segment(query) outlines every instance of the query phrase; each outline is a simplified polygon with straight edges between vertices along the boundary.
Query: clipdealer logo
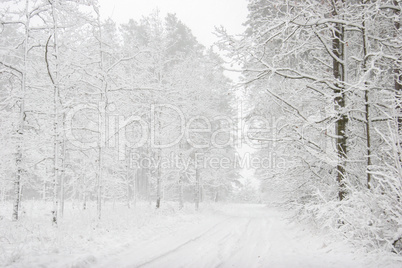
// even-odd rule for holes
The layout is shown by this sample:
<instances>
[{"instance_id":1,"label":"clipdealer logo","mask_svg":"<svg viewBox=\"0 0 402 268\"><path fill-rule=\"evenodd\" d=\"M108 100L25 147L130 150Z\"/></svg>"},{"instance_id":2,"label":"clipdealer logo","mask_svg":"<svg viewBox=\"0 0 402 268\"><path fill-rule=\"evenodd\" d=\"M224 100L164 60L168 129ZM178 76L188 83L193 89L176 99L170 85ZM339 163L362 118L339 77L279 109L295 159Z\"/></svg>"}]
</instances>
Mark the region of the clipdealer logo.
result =
<instances>
[{"instance_id":1,"label":"clipdealer logo","mask_svg":"<svg viewBox=\"0 0 402 268\"><path fill-rule=\"evenodd\" d=\"M213 149L232 148L239 149L245 144L252 149L274 148L277 141L278 130L284 118L265 118L261 116L243 116L242 102L238 104L237 116L217 115L211 118L202 115L188 116L177 106L170 104L151 104L143 109L142 116L136 115L119 114L114 104L99 103L95 104L77 104L66 112L66 137L69 142L76 147L84 149L97 148L111 148L117 151L119 160L125 161L130 151L134 153L136 149L145 148L162 150L185 144L199 154L203 154L203 165L212 167L217 166L227 166L229 162L233 167L252 166L261 166L268 167L268 162L272 166L272 162L262 158L256 159L250 155L244 156L238 154L231 158L220 157L220 159L210 157L204 152ZM161 130L161 124L167 117L170 122L170 132ZM158 160L145 157L142 161L154 165ZM274 152L269 157L273 158Z\"/></svg>"},{"instance_id":2,"label":"clipdealer logo","mask_svg":"<svg viewBox=\"0 0 402 268\"><path fill-rule=\"evenodd\" d=\"M285 168L286 162L284 158L277 156L274 152L270 152L266 155L262 157L254 155L248 152L241 154L236 152L231 156L223 156L211 155L203 153L195 153L193 157L185 156L172 152L169 155L160 157L154 157L142 156L137 153L132 153L130 156L130 168L137 169L152 169L163 168L161 169L189 170L192 166L196 169L268 169Z\"/></svg>"}]
</instances>

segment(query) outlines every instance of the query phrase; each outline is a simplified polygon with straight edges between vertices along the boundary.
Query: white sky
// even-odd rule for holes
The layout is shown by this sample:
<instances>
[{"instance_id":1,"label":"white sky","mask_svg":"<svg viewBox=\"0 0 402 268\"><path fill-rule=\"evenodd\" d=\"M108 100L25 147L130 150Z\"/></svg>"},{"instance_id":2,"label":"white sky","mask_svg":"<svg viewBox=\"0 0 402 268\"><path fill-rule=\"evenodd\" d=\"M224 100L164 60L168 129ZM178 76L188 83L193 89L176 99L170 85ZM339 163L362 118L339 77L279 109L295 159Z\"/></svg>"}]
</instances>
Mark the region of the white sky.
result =
<instances>
[{"instance_id":1,"label":"white sky","mask_svg":"<svg viewBox=\"0 0 402 268\"><path fill-rule=\"evenodd\" d=\"M239 34L243 32L244 28L241 24L245 22L247 15L247 0L100 0L102 19L111 18L118 23L127 23L130 18L137 20L144 16L149 15L155 8L159 8L163 17L166 13L175 13L179 19L191 29L199 42L208 47L218 40L212 33L214 30L214 26L224 26L230 34Z\"/></svg>"}]
</instances>

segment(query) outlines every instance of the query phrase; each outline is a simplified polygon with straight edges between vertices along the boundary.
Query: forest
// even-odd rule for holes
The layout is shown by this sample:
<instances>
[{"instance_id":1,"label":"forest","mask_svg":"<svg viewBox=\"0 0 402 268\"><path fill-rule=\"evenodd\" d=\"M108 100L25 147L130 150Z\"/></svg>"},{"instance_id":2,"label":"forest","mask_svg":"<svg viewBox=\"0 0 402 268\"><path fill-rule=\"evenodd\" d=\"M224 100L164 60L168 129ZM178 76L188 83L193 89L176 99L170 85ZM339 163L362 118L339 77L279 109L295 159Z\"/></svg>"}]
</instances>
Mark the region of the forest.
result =
<instances>
[{"instance_id":1,"label":"forest","mask_svg":"<svg viewBox=\"0 0 402 268\"><path fill-rule=\"evenodd\" d=\"M325 254L314 262L301 262L308 267L350 267L338 260L347 253L354 261L377 260L371 266L363 262L363 267L392 267L400 267L402 260L402 43L401 15L402 0L247 0L248 14L243 34L231 34L221 25L213 29L218 41L208 48L201 44L188 26L174 13L165 14L156 9L151 14L119 24L101 14L98 0L2 0L0 6L0 169L0 266L21 267L104 267L199 267L186 258L193 248L182 246L202 239L210 250L196 262L204 267L301 267L289 262L273 262L261 240L284 241L270 233L270 228L287 228L285 221L307 228L326 241L309 248L314 255L330 244L328 252L335 248L334 241L344 243L333 263L323 266ZM226 237L248 233L243 248L258 243L258 263L249 251L243 250L236 261L232 250L220 251L219 262L203 263L211 258L214 245L236 245L235 241L224 242ZM177 256L169 255L161 249L166 247L154 232L166 234L179 226L183 241L167 242ZM137 246L143 259L131 259L125 255L111 259L118 252L134 250ZM286 229L287 235L302 247L308 236L299 237ZM232 229L230 236L211 223L218 222ZM138 241L151 237L153 242L141 248ZM275 224L276 212L286 216ZM205 235L212 230L218 234L207 239Z\"/></svg>"}]
</instances>

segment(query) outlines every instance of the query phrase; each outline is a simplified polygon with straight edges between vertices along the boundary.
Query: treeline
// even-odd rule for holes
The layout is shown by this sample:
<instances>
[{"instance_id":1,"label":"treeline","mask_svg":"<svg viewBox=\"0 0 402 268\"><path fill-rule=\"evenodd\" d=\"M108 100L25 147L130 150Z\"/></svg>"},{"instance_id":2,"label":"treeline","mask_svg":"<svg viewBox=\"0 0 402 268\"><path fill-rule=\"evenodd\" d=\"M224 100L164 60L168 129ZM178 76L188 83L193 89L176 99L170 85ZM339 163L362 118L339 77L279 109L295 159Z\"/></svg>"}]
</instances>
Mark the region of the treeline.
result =
<instances>
[{"instance_id":1,"label":"treeline","mask_svg":"<svg viewBox=\"0 0 402 268\"><path fill-rule=\"evenodd\" d=\"M220 45L234 61L244 66L243 73L244 94L253 105L253 113L275 122L275 132L257 133L253 139L266 145L259 153L265 155L272 151L287 160L286 167L272 170L259 170L258 175L262 181L263 190L267 196L276 196L279 203L297 210L300 216L328 230L334 230L356 243L376 249L380 247L398 253L401 249L402 190L401 147L402 122L401 107L402 63L401 1L393 0L372 1L368 0L330 0L326 1L250 0L246 32L241 38L228 35L224 30L220 30L221 40Z\"/></svg>"},{"instance_id":2,"label":"treeline","mask_svg":"<svg viewBox=\"0 0 402 268\"><path fill-rule=\"evenodd\" d=\"M197 169L194 160L195 153L233 155L233 150L226 148L208 149L191 147L185 139L179 139L183 120L201 115L208 118L223 114L230 114L232 96L228 94L229 81L223 74L220 57L199 43L188 28L173 13L162 18L158 11L137 21L131 19L127 24L118 25L111 20L102 20L97 1L32 1L3 1L0 14L0 79L1 131L0 182L2 201L13 200L13 219L18 220L21 200L37 198L53 201L52 220L55 224L63 214L65 200L79 202L84 210L90 200L97 202L97 217L101 217L102 203L111 200L124 201L129 206L139 199L155 201L158 208L163 198L177 201L181 208L185 200L198 203L203 199L214 199L226 197L232 188L231 180L236 178L231 170ZM161 167L150 163L168 159L171 154L190 160L190 164ZM219 129L225 122L221 119L211 120L210 129ZM196 119L192 120L192 128L205 128L205 120ZM197 132L191 135L193 141L201 143L205 137ZM140 159L148 159L147 164L138 165Z\"/></svg>"}]
</instances>

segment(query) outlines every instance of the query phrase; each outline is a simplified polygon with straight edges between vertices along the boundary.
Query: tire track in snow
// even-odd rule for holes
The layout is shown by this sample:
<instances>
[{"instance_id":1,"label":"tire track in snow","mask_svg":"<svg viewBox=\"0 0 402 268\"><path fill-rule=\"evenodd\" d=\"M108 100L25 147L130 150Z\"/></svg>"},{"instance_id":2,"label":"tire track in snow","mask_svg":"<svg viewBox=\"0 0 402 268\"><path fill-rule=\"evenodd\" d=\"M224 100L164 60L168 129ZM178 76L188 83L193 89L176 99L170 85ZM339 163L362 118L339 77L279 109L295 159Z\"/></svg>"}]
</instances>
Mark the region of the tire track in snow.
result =
<instances>
[{"instance_id":1,"label":"tire track in snow","mask_svg":"<svg viewBox=\"0 0 402 268\"><path fill-rule=\"evenodd\" d=\"M241 247L241 243L244 239L246 237L246 233L252 221L250 218L245 226L244 230L241 235L238 238L234 244L235 246L235 248L230 251L228 255L224 260L222 257L222 261L216 266L214 267L218 268L222 267L228 258L230 258L240 251Z\"/></svg>"},{"instance_id":2,"label":"tire track in snow","mask_svg":"<svg viewBox=\"0 0 402 268\"><path fill-rule=\"evenodd\" d=\"M153 260L145 265L147 267L200 267L215 267L227 258L233 250L232 249L242 240L240 240L251 220L243 217L231 217L225 222L225 226L221 225L213 227L213 232L209 232L206 234L193 241L190 241L181 247L171 251L163 256Z\"/></svg>"},{"instance_id":3,"label":"tire track in snow","mask_svg":"<svg viewBox=\"0 0 402 268\"><path fill-rule=\"evenodd\" d=\"M219 226L233 218L234 217L229 217L224 220L216 224L209 228L204 232L197 236L192 238L181 244L157 256L152 259L135 266L135 267L140 268L158 261L159 260L169 255L174 253L190 244L195 242L201 239L206 236L211 232L215 230Z\"/></svg>"},{"instance_id":4,"label":"tire track in snow","mask_svg":"<svg viewBox=\"0 0 402 268\"><path fill-rule=\"evenodd\" d=\"M354 259L352 254L344 250L329 253L322 250L323 239L315 236L297 226L289 226L288 222L281 219L279 213L261 206L237 206L235 210L230 210L220 214L226 217L211 221L202 228L198 228L194 231L177 230L173 236L166 236L154 241L146 241L106 262L100 267L123 267L172 268L189 267L206 268L217 267L221 268L228 267L250 268L265 267L306 267L310 268L333 267L364 267L359 259Z\"/></svg>"},{"instance_id":5,"label":"tire track in snow","mask_svg":"<svg viewBox=\"0 0 402 268\"><path fill-rule=\"evenodd\" d=\"M232 251L230 255L218 265L216 266L217 268L228 267L267 267L264 264L264 260L268 255L269 250L270 252L271 245L269 241L269 237L270 231L272 227L272 223L268 219L258 218L252 218L243 234L239 239L237 246Z\"/></svg>"}]
</instances>

